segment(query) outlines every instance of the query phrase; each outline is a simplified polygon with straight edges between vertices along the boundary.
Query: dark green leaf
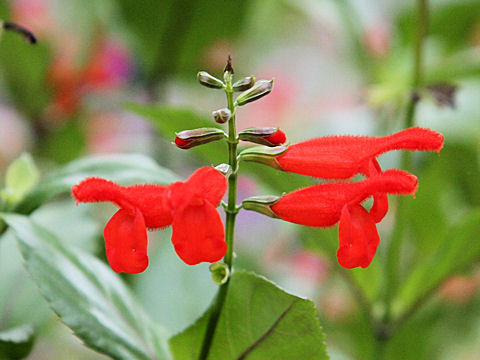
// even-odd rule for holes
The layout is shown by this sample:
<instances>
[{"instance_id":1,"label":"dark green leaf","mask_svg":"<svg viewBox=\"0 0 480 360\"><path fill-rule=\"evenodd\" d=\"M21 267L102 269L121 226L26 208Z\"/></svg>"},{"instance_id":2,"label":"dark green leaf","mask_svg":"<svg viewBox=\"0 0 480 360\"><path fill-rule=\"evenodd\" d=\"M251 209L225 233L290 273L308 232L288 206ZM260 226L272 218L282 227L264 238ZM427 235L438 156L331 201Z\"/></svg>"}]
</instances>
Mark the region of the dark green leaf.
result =
<instances>
[{"instance_id":1,"label":"dark green leaf","mask_svg":"<svg viewBox=\"0 0 480 360\"><path fill-rule=\"evenodd\" d=\"M1 331L0 332L0 359L22 359L26 357L31 351L33 346L34 340L34 330L33 326L29 325L24 325Z\"/></svg>"},{"instance_id":2,"label":"dark green leaf","mask_svg":"<svg viewBox=\"0 0 480 360\"><path fill-rule=\"evenodd\" d=\"M102 177L122 184L145 183L167 184L177 180L176 176L173 173L157 164L151 159L142 155L108 155L104 156L93 156L74 161L40 181L38 185L32 190L18 206L16 212L29 213L44 202L62 193L70 192L71 187L87 177Z\"/></svg>"},{"instance_id":3,"label":"dark green leaf","mask_svg":"<svg viewBox=\"0 0 480 360\"><path fill-rule=\"evenodd\" d=\"M210 360L250 359L252 360L275 359L291 360L328 359L324 342L324 338L313 303L307 300L296 297L285 292L267 280L251 273L241 271L233 274L230 280L227 296L221 313L208 358ZM209 311L194 324L194 325L171 339L169 344L176 359L197 359L205 332Z\"/></svg>"},{"instance_id":4,"label":"dark green leaf","mask_svg":"<svg viewBox=\"0 0 480 360\"><path fill-rule=\"evenodd\" d=\"M20 245L27 269L52 308L67 326L90 347L100 352L111 356L116 359L168 359L165 347L163 330L151 321L134 299L119 277L100 261L86 253L65 247L56 237L40 226L34 223L27 216L8 214L1 216L14 231Z\"/></svg>"},{"instance_id":5,"label":"dark green leaf","mask_svg":"<svg viewBox=\"0 0 480 360\"><path fill-rule=\"evenodd\" d=\"M451 227L447 233L443 238L439 239L440 245L436 252L422 262L410 275L400 290L399 295L395 303L394 309L396 313L401 313L412 306L420 299L426 296L445 280L448 276L452 275L456 272L461 271L471 266L480 259L480 241L478 241L478 235L480 232L480 209L472 210L472 211L457 224Z\"/></svg>"}]
</instances>

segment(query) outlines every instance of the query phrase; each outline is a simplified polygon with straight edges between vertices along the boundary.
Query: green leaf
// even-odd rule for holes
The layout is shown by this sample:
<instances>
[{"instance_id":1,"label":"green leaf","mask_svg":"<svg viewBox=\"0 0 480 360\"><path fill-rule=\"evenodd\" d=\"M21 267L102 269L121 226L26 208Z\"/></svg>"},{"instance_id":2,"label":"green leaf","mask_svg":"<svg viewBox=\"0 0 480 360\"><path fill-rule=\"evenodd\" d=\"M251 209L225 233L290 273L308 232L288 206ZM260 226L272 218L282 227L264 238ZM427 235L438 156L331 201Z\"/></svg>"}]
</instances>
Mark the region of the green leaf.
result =
<instances>
[{"instance_id":1,"label":"green leaf","mask_svg":"<svg viewBox=\"0 0 480 360\"><path fill-rule=\"evenodd\" d=\"M438 287L447 277L465 269L471 266L480 259L480 243L478 240L478 235L480 231L480 209L475 209L462 218L460 222L451 227L447 233L440 241L440 245L435 253L425 260L416 268L411 273L400 290L399 295L394 304L394 312L398 314L403 312L410 308Z\"/></svg>"},{"instance_id":2,"label":"green leaf","mask_svg":"<svg viewBox=\"0 0 480 360\"><path fill-rule=\"evenodd\" d=\"M33 346L34 340L34 330L33 326L29 325L22 325L14 328L8 329L0 332L0 359L22 359L26 357L31 351Z\"/></svg>"},{"instance_id":3,"label":"green leaf","mask_svg":"<svg viewBox=\"0 0 480 360\"><path fill-rule=\"evenodd\" d=\"M27 192L38 182L39 176L38 170L30 154L23 153L20 157L13 161L7 169L5 177L5 189L2 190L1 195L7 202L14 203L22 199Z\"/></svg>"},{"instance_id":4,"label":"green leaf","mask_svg":"<svg viewBox=\"0 0 480 360\"><path fill-rule=\"evenodd\" d=\"M100 352L111 356L116 359L168 359L163 330L150 320L117 275L101 262L89 254L66 247L56 237L40 226L31 221L29 217L4 213L2 217L13 230L19 242L25 265L43 295L63 322L73 330L76 335L84 341L86 345Z\"/></svg>"},{"instance_id":5,"label":"green leaf","mask_svg":"<svg viewBox=\"0 0 480 360\"><path fill-rule=\"evenodd\" d=\"M17 207L15 212L25 213L29 213L46 201L57 195L70 192L71 187L87 177L102 177L122 184L145 183L166 184L176 181L177 177L173 173L157 164L151 159L142 155L108 155L104 156L93 156L74 161L65 166L39 182Z\"/></svg>"},{"instance_id":6,"label":"green leaf","mask_svg":"<svg viewBox=\"0 0 480 360\"><path fill-rule=\"evenodd\" d=\"M253 360L274 359L291 360L328 359L324 342L324 336L320 326L314 306L311 301L296 297L287 293L265 279L248 272L241 271L233 274L230 280L228 291L208 356L209 360L249 359ZM205 332L210 310L208 310L193 326L170 339L170 347L176 360L197 359Z\"/></svg>"}]
</instances>

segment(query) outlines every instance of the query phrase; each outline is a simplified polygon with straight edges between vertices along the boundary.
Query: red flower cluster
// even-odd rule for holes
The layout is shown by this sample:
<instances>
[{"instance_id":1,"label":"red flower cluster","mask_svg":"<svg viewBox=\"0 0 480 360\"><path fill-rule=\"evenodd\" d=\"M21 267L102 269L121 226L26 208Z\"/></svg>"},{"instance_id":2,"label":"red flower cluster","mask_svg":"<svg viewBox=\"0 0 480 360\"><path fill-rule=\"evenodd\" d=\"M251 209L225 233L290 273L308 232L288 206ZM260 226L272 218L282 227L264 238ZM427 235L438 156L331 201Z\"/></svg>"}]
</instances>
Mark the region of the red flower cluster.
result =
<instances>
[{"instance_id":1,"label":"red flower cluster","mask_svg":"<svg viewBox=\"0 0 480 360\"><path fill-rule=\"evenodd\" d=\"M339 263L346 268L367 267L372 260L379 242L379 238L375 224L381 221L388 211L388 203L387 194L414 194L417 186L417 180L415 176L400 170L392 170L382 171L375 157L390 150L401 150L440 151L443 145L443 136L435 131L416 127L404 130L392 135L383 137L338 136L322 137L291 145L286 152L276 158L278 165L286 171L327 179L348 179L358 174L366 175L366 180L353 183L336 183L315 185L301 189L285 195L277 202L270 206L273 212L283 220L309 226L329 227L339 222L339 248L337 255ZM360 204L367 198L372 196L374 200L372 208L367 212Z\"/></svg>"},{"instance_id":2,"label":"red flower cluster","mask_svg":"<svg viewBox=\"0 0 480 360\"><path fill-rule=\"evenodd\" d=\"M138 273L144 271L148 265L147 246L147 228L151 229L162 228L172 224L172 242L178 255L186 264L193 265L203 262L214 262L223 258L227 248L224 238L224 230L222 221L216 209L227 188L226 178L212 167L204 167L194 172L187 181L173 183L167 186L149 184L124 187L107 180L99 178L88 178L72 188L73 197L77 202L92 202L107 201L112 202L120 208L107 224L104 230L104 234L107 258L113 270L117 272Z\"/></svg>"}]
</instances>

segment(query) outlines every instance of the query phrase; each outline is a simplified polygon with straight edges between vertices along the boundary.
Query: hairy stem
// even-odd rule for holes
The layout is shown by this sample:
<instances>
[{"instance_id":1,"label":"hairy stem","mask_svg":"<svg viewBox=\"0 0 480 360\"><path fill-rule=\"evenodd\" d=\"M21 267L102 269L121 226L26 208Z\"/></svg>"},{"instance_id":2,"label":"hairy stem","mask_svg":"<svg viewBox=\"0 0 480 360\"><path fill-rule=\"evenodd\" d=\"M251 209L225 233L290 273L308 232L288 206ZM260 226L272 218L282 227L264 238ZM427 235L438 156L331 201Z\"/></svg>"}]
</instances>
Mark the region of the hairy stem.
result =
<instances>
[{"instance_id":1,"label":"hairy stem","mask_svg":"<svg viewBox=\"0 0 480 360\"><path fill-rule=\"evenodd\" d=\"M408 198L399 197L397 201L397 206L396 223L388 249L386 267L385 300L386 310L383 322L388 323L391 319L391 305L393 296L397 289L399 280L400 264L399 260L400 256L402 242L406 225L407 202ZM412 89L405 116L404 127L407 128L414 125L415 115L419 98L418 95L418 88L422 85L423 75L423 55L424 41L427 34L428 26L428 0L417 0L417 27L416 42L414 54L414 65L412 81ZM401 165L404 170L410 171L412 166L411 152L405 151L402 155Z\"/></svg>"},{"instance_id":2,"label":"hairy stem","mask_svg":"<svg viewBox=\"0 0 480 360\"><path fill-rule=\"evenodd\" d=\"M235 114L235 105L233 99L233 91L231 78L231 74L227 72L226 79L226 86L225 90L227 98L227 105L232 114L228 124L228 136L227 145L228 143L229 164L232 170L228 179L228 201L226 209L226 221L225 240L227 244L227 251L224 260L231 274L233 267L233 258L234 236L235 219L238 212L236 201L237 189L237 174L238 170L237 155L237 146L239 141L236 133ZM203 360L207 359L217 325L227 294L229 283L229 279L227 282L221 285L214 302L207 327L200 354L199 360Z\"/></svg>"}]
</instances>

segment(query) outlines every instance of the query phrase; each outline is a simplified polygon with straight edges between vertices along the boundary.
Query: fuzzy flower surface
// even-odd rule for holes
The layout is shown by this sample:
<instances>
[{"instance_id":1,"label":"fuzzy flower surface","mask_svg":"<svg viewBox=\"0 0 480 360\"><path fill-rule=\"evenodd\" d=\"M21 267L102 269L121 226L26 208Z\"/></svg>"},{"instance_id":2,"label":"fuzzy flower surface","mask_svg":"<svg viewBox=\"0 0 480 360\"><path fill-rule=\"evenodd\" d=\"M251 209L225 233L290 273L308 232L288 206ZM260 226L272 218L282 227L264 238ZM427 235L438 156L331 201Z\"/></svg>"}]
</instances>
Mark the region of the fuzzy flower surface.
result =
<instances>
[{"instance_id":1,"label":"fuzzy flower surface","mask_svg":"<svg viewBox=\"0 0 480 360\"><path fill-rule=\"evenodd\" d=\"M138 273L143 271L148 267L147 241L147 229L157 229L172 225L172 242L179 257L188 265L194 265L203 262L215 262L223 258L227 249L224 239L224 230L222 221L216 208L219 204L227 188L226 178L212 167L203 167L194 172L186 182L176 182L166 186L153 184L126 186L122 186L101 178L88 178L72 187L72 196L78 202L112 202L120 208L105 226L104 233L107 260L115 272Z\"/></svg>"}]
</instances>

